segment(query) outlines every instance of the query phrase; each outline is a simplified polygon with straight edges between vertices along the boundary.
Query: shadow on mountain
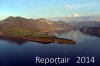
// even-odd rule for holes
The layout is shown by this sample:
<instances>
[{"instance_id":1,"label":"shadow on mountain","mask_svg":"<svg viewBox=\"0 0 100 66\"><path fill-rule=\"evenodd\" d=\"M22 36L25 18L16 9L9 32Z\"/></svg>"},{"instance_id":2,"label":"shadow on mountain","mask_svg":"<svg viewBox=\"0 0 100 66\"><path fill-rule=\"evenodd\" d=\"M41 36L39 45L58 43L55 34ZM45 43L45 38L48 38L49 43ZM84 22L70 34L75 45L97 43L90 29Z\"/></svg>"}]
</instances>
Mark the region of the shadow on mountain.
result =
<instances>
[{"instance_id":1,"label":"shadow on mountain","mask_svg":"<svg viewBox=\"0 0 100 66\"><path fill-rule=\"evenodd\" d=\"M90 36L95 36L100 38L100 27L83 27L85 28L81 28L80 31L85 34L92 35Z\"/></svg>"}]
</instances>

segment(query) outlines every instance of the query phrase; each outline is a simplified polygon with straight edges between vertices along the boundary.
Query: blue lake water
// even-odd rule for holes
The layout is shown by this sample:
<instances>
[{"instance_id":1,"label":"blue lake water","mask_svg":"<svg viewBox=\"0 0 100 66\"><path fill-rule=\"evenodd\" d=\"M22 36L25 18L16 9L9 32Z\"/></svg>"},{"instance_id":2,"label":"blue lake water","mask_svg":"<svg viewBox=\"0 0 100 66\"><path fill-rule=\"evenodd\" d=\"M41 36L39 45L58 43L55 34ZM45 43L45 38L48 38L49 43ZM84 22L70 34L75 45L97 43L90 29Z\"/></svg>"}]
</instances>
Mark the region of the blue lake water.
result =
<instances>
[{"instance_id":1,"label":"blue lake water","mask_svg":"<svg viewBox=\"0 0 100 66\"><path fill-rule=\"evenodd\" d=\"M77 43L73 45L72 43L72 45L66 44L67 45L63 44L52 43L50 44L43 44L35 42L33 42L29 41L22 44L18 44L18 43L5 40L0 39L0 66L31 66L35 65L35 66L39 64L35 64L35 58L36 56L45 57L71 57L69 58L73 59L71 63L72 64L74 64L76 61L76 57L79 56L91 57L94 56L95 58L95 63L91 65L95 65L100 66L100 38L98 37L84 34L77 30L74 30L72 31L61 33L53 33L58 37L70 39L77 41Z\"/></svg>"}]
</instances>

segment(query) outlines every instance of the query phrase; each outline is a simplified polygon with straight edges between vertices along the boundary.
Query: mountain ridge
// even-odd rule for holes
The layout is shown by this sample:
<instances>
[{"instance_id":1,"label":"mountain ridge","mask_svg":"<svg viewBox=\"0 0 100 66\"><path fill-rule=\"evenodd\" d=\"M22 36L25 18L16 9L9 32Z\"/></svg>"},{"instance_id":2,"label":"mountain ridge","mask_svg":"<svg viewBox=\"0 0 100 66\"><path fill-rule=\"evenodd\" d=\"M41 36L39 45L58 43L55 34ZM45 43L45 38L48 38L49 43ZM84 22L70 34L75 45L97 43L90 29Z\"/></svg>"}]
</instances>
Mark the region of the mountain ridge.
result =
<instances>
[{"instance_id":1,"label":"mountain ridge","mask_svg":"<svg viewBox=\"0 0 100 66\"><path fill-rule=\"evenodd\" d=\"M63 22L59 22L47 20L43 18L34 20L35 19L28 19L21 17L17 16L19 17L15 17L11 16L5 19L0 22L0 32L5 33L12 33L10 32L14 33L19 32L17 33L25 32L26 30L27 33L31 31L32 33L36 32L37 33L43 33L52 31L63 30L69 30L70 28L70 27L67 23Z\"/></svg>"}]
</instances>

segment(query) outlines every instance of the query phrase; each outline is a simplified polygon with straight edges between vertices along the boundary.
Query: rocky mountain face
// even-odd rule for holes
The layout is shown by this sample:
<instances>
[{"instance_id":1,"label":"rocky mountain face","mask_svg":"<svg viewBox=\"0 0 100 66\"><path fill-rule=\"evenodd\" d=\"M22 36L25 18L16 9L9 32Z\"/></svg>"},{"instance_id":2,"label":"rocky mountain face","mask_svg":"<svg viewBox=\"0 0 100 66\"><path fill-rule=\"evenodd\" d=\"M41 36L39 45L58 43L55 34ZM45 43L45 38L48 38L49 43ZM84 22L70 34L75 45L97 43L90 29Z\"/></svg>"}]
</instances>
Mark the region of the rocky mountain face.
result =
<instances>
[{"instance_id":1,"label":"rocky mountain face","mask_svg":"<svg viewBox=\"0 0 100 66\"><path fill-rule=\"evenodd\" d=\"M4 33L8 32L11 33L9 32L14 32L14 31L19 33L22 32L26 32L29 33L30 31L33 32L46 32L53 31L62 30L66 30L70 29L70 27L67 23L63 22L55 22L44 19L43 18L34 20L35 19L28 19L20 17L13 17L11 16L9 17L4 20L0 22L0 32ZM19 32L17 31L21 31Z\"/></svg>"}]
</instances>

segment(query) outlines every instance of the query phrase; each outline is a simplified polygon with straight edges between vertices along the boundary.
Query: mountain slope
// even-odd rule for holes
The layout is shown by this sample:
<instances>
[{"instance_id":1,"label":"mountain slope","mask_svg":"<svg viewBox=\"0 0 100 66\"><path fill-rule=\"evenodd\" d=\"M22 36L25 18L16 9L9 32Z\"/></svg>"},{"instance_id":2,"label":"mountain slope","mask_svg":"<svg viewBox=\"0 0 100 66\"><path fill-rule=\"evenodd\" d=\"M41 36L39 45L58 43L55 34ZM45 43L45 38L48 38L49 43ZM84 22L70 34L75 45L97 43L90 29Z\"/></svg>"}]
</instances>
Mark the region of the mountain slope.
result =
<instances>
[{"instance_id":1,"label":"mountain slope","mask_svg":"<svg viewBox=\"0 0 100 66\"><path fill-rule=\"evenodd\" d=\"M16 34L20 35L18 34L23 35L28 35L32 34L43 33L53 31L62 30L66 30L70 29L70 27L67 23L61 22L55 22L44 19L43 18L34 20L32 19L28 19L20 17L13 17L11 16L9 17L4 20L0 22L0 32L4 34L15 34L16 36Z\"/></svg>"}]
</instances>

